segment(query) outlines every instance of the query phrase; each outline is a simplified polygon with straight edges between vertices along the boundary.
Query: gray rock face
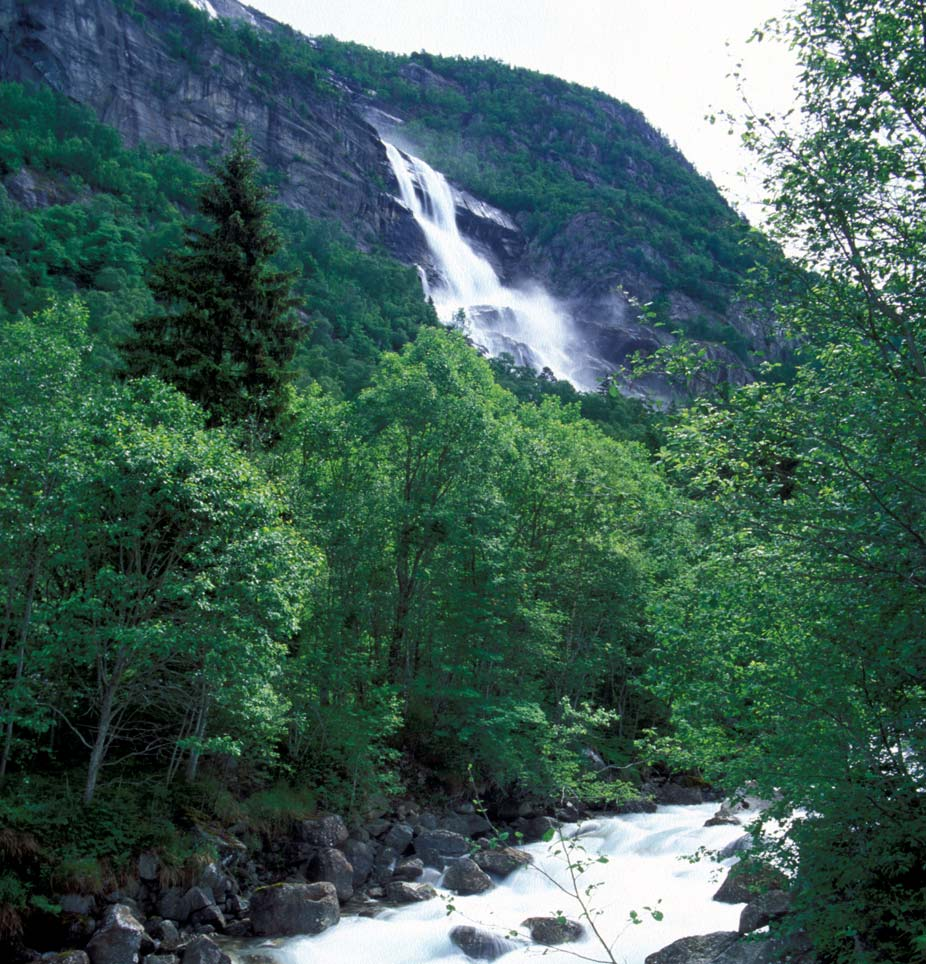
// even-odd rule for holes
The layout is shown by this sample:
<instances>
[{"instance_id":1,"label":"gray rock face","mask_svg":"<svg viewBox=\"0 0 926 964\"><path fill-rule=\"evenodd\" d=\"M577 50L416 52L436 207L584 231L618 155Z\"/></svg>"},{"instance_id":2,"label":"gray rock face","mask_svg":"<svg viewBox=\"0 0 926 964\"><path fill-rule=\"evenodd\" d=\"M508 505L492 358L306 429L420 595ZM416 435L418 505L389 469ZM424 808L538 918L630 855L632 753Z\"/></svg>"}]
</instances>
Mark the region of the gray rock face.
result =
<instances>
[{"instance_id":1,"label":"gray rock face","mask_svg":"<svg viewBox=\"0 0 926 964\"><path fill-rule=\"evenodd\" d=\"M412 883L404 881L393 881L387 884L385 893L388 900L401 904L416 903L432 899L438 896L437 891L430 884Z\"/></svg>"},{"instance_id":2,"label":"gray rock face","mask_svg":"<svg viewBox=\"0 0 926 964\"><path fill-rule=\"evenodd\" d=\"M139 19L107 0L0 0L0 75L6 80L46 84L95 110L102 121L117 128L131 145L143 142L176 150L191 160L214 156L216 145L227 144L237 125L246 128L262 161L282 174L280 199L314 216L338 219L357 237L370 242L402 230L395 222L409 222L407 212L377 185L394 181L376 132L344 99L296 78L277 73L270 84L255 83L255 67L226 52L207 36L194 44L189 61L179 57L169 48L169 32L184 31L185 21L180 15L160 10L148 0L135 0Z\"/></svg>"},{"instance_id":3,"label":"gray rock face","mask_svg":"<svg viewBox=\"0 0 926 964\"><path fill-rule=\"evenodd\" d=\"M492 830L492 824L481 814L474 813L472 814L454 814L444 818L440 822L440 828L451 832L470 837L486 833Z\"/></svg>"},{"instance_id":4,"label":"gray rock face","mask_svg":"<svg viewBox=\"0 0 926 964\"><path fill-rule=\"evenodd\" d=\"M150 930L151 936L158 942L163 950L172 951L176 949L181 943L181 938L180 933L176 925L171 920L162 920L153 926Z\"/></svg>"},{"instance_id":5,"label":"gray rock face","mask_svg":"<svg viewBox=\"0 0 926 964\"><path fill-rule=\"evenodd\" d=\"M149 853L144 853L139 856L137 864L138 877L143 881L153 881L157 880L160 862L156 855Z\"/></svg>"},{"instance_id":6,"label":"gray rock face","mask_svg":"<svg viewBox=\"0 0 926 964\"><path fill-rule=\"evenodd\" d=\"M470 895L480 893L490 889L493 885L491 878L470 858L463 857L449 865L444 875L443 886L459 895Z\"/></svg>"},{"instance_id":7,"label":"gray rock face","mask_svg":"<svg viewBox=\"0 0 926 964\"><path fill-rule=\"evenodd\" d=\"M533 863L533 858L529 853L510 847L505 847L500 849L491 849L476 852L473 856L473 861L484 871L499 877L505 877L516 870Z\"/></svg>"},{"instance_id":8,"label":"gray rock face","mask_svg":"<svg viewBox=\"0 0 926 964\"><path fill-rule=\"evenodd\" d=\"M519 944L485 930L470 926L463 925L454 927L450 932L450 940L456 946L470 959L484 961L491 961L518 948Z\"/></svg>"},{"instance_id":9,"label":"gray rock face","mask_svg":"<svg viewBox=\"0 0 926 964\"><path fill-rule=\"evenodd\" d=\"M789 894L780 890L771 890L750 901L741 913L739 925L739 934L745 934L753 932L788 913L791 902Z\"/></svg>"},{"instance_id":10,"label":"gray rock face","mask_svg":"<svg viewBox=\"0 0 926 964\"><path fill-rule=\"evenodd\" d=\"M414 849L416 854L426 865L442 870L450 860L469 854L470 844L468 839L459 834L439 829L422 831L414 841Z\"/></svg>"},{"instance_id":11,"label":"gray rock face","mask_svg":"<svg viewBox=\"0 0 926 964\"><path fill-rule=\"evenodd\" d=\"M144 957L143 964L179 964L180 960L178 956L172 953L157 954L151 954Z\"/></svg>"},{"instance_id":12,"label":"gray rock face","mask_svg":"<svg viewBox=\"0 0 926 964\"><path fill-rule=\"evenodd\" d=\"M584 930L581 924L572 920L553 917L537 917L524 920L521 924L530 931L533 941L539 944L553 946L576 941L582 937Z\"/></svg>"},{"instance_id":13,"label":"gray rock face","mask_svg":"<svg viewBox=\"0 0 926 964\"><path fill-rule=\"evenodd\" d=\"M349 832L342 818L332 814L316 820L303 821L300 828L300 840L317 847L326 848L335 848L345 843L349 837Z\"/></svg>"},{"instance_id":14,"label":"gray rock face","mask_svg":"<svg viewBox=\"0 0 926 964\"><path fill-rule=\"evenodd\" d=\"M62 913L75 914L86 916L92 913L95 901L93 895L71 894L65 894L57 897L56 899L62 909Z\"/></svg>"},{"instance_id":15,"label":"gray rock face","mask_svg":"<svg viewBox=\"0 0 926 964\"><path fill-rule=\"evenodd\" d=\"M719 859L723 860L743 853L753 848L753 838L748 834L743 834L721 849L718 854Z\"/></svg>"},{"instance_id":16,"label":"gray rock face","mask_svg":"<svg viewBox=\"0 0 926 964\"><path fill-rule=\"evenodd\" d=\"M259 936L289 936L301 934L316 934L339 922L340 916L339 903L335 886L327 881L311 884L283 883L257 888L251 897L250 910L253 932Z\"/></svg>"},{"instance_id":17,"label":"gray rock face","mask_svg":"<svg viewBox=\"0 0 926 964\"><path fill-rule=\"evenodd\" d=\"M331 883L335 886L338 898L343 902L349 900L354 894L353 877L353 867L342 852L333 848L324 848L309 863L308 871L310 878L316 881L326 881Z\"/></svg>"},{"instance_id":18,"label":"gray rock face","mask_svg":"<svg viewBox=\"0 0 926 964\"><path fill-rule=\"evenodd\" d=\"M720 902L734 904L751 902L758 895L773 889L781 890L787 886L787 878L779 871L771 867L748 868L738 864L731 868L721 886L712 898Z\"/></svg>"},{"instance_id":19,"label":"gray rock face","mask_svg":"<svg viewBox=\"0 0 926 964\"><path fill-rule=\"evenodd\" d=\"M125 905L115 904L107 908L102 924L87 945L87 952L92 964L134 964L138 961L140 948L146 935L142 926Z\"/></svg>"},{"instance_id":20,"label":"gray rock face","mask_svg":"<svg viewBox=\"0 0 926 964\"><path fill-rule=\"evenodd\" d=\"M183 964L231 964L231 959L207 936L201 935L196 937L188 944L183 952Z\"/></svg>"},{"instance_id":21,"label":"gray rock face","mask_svg":"<svg viewBox=\"0 0 926 964\"><path fill-rule=\"evenodd\" d=\"M48 964L90 964L90 960L88 956L84 951L78 950L60 952L49 957L43 957L43 962L48 962Z\"/></svg>"}]
</instances>

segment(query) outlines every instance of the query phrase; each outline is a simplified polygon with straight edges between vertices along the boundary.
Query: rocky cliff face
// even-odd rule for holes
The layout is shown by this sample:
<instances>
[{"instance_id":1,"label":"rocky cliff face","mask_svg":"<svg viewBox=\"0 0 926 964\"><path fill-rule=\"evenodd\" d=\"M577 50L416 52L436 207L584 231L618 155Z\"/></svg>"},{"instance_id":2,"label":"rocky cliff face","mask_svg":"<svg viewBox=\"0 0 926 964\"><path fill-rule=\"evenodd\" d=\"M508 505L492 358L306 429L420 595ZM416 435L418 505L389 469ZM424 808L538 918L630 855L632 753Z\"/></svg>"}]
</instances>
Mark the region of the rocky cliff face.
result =
<instances>
[{"instance_id":1,"label":"rocky cliff face","mask_svg":"<svg viewBox=\"0 0 926 964\"><path fill-rule=\"evenodd\" d=\"M248 131L261 158L279 177L280 200L316 217L337 219L363 244L371 244L383 237L415 236L401 208L392 199L390 170L379 137L350 103L289 77L275 77L267 84L245 61L226 52L204 35L180 56L179 37L185 21L142 0L130 11L109 0L0 0L0 78L46 85L94 109L102 121L118 129L129 143L147 142L204 162L226 143L239 124ZM256 15L232 0L215 0L211 5L218 12L252 22Z\"/></svg>"},{"instance_id":2,"label":"rocky cliff face","mask_svg":"<svg viewBox=\"0 0 926 964\"><path fill-rule=\"evenodd\" d=\"M403 129L399 110L329 72L322 81L250 62L244 53L218 41L209 29L190 30L190 17L165 0L0 0L0 79L43 84L89 107L133 144L141 142L172 149L204 165L227 142L238 125L246 128L260 157L276 177L279 200L314 217L338 220L363 248L384 244L402 261L428 266L428 251L420 229L396 196L400 193L377 131ZM640 321L635 303L650 300L659 290L650 277L627 263L615 249L610 222L592 212L575 217L553 238L529 240L521 213L512 217L462 190L455 191L459 227L493 263L502 279L512 282L539 280L567 305L600 371L616 368L635 351L649 352L670 337ZM205 18L224 17L270 33L282 28L264 15L234 0L191 0ZM412 62L401 68L403 82L459 96L458 84ZM634 137L662 140L636 112L603 98L608 123L639 126ZM741 382L749 376L735 356L720 345L713 347L728 379ZM671 292L668 301L669 317L684 319L702 312L702 306ZM593 169L599 147L592 143L572 145L573 165L586 154ZM638 386L646 394L672 397L666 386L653 382ZM762 349L763 332L749 329L749 341ZM594 182L595 174L576 169L570 175ZM659 187L648 171L631 171L629 177L647 178ZM741 319L744 332L753 323Z\"/></svg>"}]
</instances>

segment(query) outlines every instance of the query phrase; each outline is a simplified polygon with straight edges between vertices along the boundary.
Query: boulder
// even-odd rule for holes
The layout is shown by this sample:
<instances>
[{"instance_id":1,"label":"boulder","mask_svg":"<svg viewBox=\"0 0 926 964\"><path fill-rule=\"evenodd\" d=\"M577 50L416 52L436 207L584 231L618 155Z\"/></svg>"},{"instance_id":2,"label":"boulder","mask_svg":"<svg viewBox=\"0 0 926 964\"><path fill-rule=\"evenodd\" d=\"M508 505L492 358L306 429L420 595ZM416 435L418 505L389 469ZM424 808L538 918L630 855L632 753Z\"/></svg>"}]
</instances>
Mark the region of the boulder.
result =
<instances>
[{"instance_id":1,"label":"boulder","mask_svg":"<svg viewBox=\"0 0 926 964\"><path fill-rule=\"evenodd\" d=\"M43 964L90 964L90 960L86 952L79 950L70 950L42 957Z\"/></svg>"},{"instance_id":2,"label":"boulder","mask_svg":"<svg viewBox=\"0 0 926 964\"><path fill-rule=\"evenodd\" d=\"M472 858L479 868L486 872L499 877L505 877L517 870L532 863L534 858L526 851L518 850L512 847L504 847L499 849L492 849L477 851Z\"/></svg>"},{"instance_id":3,"label":"boulder","mask_svg":"<svg viewBox=\"0 0 926 964\"><path fill-rule=\"evenodd\" d=\"M484 892L494 886L491 879L471 858L463 857L449 865L444 875L443 886L459 895L470 895Z\"/></svg>"},{"instance_id":4,"label":"boulder","mask_svg":"<svg viewBox=\"0 0 926 964\"><path fill-rule=\"evenodd\" d=\"M536 943L551 946L577 941L584 935L584 929L580 923L561 917L534 917L523 921L521 926L526 928L530 931L532 940Z\"/></svg>"},{"instance_id":5,"label":"boulder","mask_svg":"<svg viewBox=\"0 0 926 964\"><path fill-rule=\"evenodd\" d=\"M252 928L250 918L243 918L232 922L225 928L225 934L230 937L243 938L251 936L252 932Z\"/></svg>"},{"instance_id":6,"label":"boulder","mask_svg":"<svg viewBox=\"0 0 926 964\"><path fill-rule=\"evenodd\" d=\"M432 899L438 896L437 891L430 884L416 883L411 883L403 881L392 881L386 886L385 893L387 899L395 903L404 904L421 902Z\"/></svg>"},{"instance_id":7,"label":"boulder","mask_svg":"<svg viewBox=\"0 0 926 964\"><path fill-rule=\"evenodd\" d=\"M220 932L225 930L226 924L225 916L216 904L211 904L195 911L191 915L191 920L194 925L198 926L211 925L215 930Z\"/></svg>"},{"instance_id":8,"label":"boulder","mask_svg":"<svg viewBox=\"0 0 926 964\"><path fill-rule=\"evenodd\" d=\"M183 964L231 964L231 959L207 936L201 935L192 939L186 946L183 952Z\"/></svg>"},{"instance_id":9,"label":"boulder","mask_svg":"<svg viewBox=\"0 0 926 964\"><path fill-rule=\"evenodd\" d=\"M645 964L716 964L722 954L734 945L738 939L738 933L722 931L704 935L683 938L674 942L645 958Z\"/></svg>"},{"instance_id":10,"label":"boulder","mask_svg":"<svg viewBox=\"0 0 926 964\"><path fill-rule=\"evenodd\" d=\"M468 925L461 925L453 927L449 935L450 941L468 957L474 960L491 961L518 948L520 945L511 940L496 935L488 931Z\"/></svg>"},{"instance_id":11,"label":"boulder","mask_svg":"<svg viewBox=\"0 0 926 964\"><path fill-rule=\"evenodd\" d=\"M775 889L782 890L787 888L787 878L779 871L769 866L748 866L739 863L731 868L721 886L712 898L716 901L733 904L750 902L759 894Z\"/></svg>"},{"instance_id":12,"label":"boulder","mask_svg":"<svg viewBox=\"0 0 926 964\"><path fill-rule=\"evenodd\" d=\"M729 859L730 857L737 856L753 848L754 842L752 836L748 834L744 834L738 837L722 848L718 853L719 860Z\"/></svg>"},{"instance_id":13,"label":"boulder","mask_svg":"<svg viewBox=\"0 0 926 964\"><path fill-rule=\"evenodd\" d=\"M160 864L158 857L154 854L150 853L144 853L139 856L137 863L137 869L138 877L143 881L154 881L158 879L158 875Z\"/></svg>"},{"instance_id":14,"label":"boulder","mask_svg":"<svg viewBox=\"0 0 926 964\"><path fill-rule=\"evenodd\" d=\"M182 923L191 920L194 914L216 904L215 896L210 888L195 886L188 889L177 907L177 915L176 919ZM174 915L161 915L167 917L171 917Z\"/></svg>"},{"instance_id":15,"label":"boulder","mask_svg":"<svg viewBox=\"0 0 926 964\"><path fill-rule=\"evenodd\" d=\"M171 887L162 892L158 901L157 906L158 915L163 918L178 921L182 921L183 903L184 892L178 887Z\"/></svg>"},{"instance_id":16,"label":"boulder","mask_svg":"<svg viewBox=\"0 0 926 964\"><path fill-rule=\"evenodd\" d=\"M702 788L698 786L685 786L671 782L655 786L655 799L658 804L667 805L695 805L705 802Z\"/></svg>"},{"instance_id":17,"label":"boulder","mask_svg":"<svg viewBox=\"0 0 926 964\"><path fill-rule=\"evenodd\" d=\"M309 863L307 876L314 881L326 881L331 883L335 886L338 898L341 902L345 902L351 898L354 892L353 879L353 869L350 863L342 852L333 848L324 848L316 854Z\"/></svg>"},{"instance_id":18,"label":"boulder","mask_svg":"<svg viewBox=\"0 0 926 964\"><path fill-rule=\"evenodd\" d=\"M424 866L422 861L417 858L407 858L397 863L393 872L393 879L397 880L414 881L421 877L424 871Z\"/></svg>"},{"instance_id":19,"label":"boulder","mask_svg":"<svg viewBox=\"0 0 926 964\"><path fill-rule=\"evenodd\" d=\"M318 819L302 821L299 830L299 838L304 842L317 847L328 848L335 848L346 842L349 837L348 829L341 817L336 815L330 815Z\"/></svg>"},{"instance_id":20,"label":"boulder","mask_svg":"<svg viewBox=\"0 0 926 964\"><path fill-rule=\"evenodd\" d=\"M253 932L259 936L287 936L319 933L338 922L341 917L336 887L328 881L310 884L282 883L257 888L251 896L250 910Z\"/></svg>"},{"instance_id":21,"label":"boulder","mask_svg":"<svg viewBox=\"0 0 926 964\"><path fill-rule=\"evenodd\" d=\"M92 964L135 964L138 960L139 952L146 935L144 929L128 907L122 904L114 904L106 909L102 923L87 945L87 953Z\"/></svg>"},{"instance_id":22,"label":"boulder","mask_svg":"<svg viewBox=\"0 0 926 964\"><path fill-rule=\"evenodd\" d=\"M179 930L174 922L169 920L162 920L151 927L149 931L152 938L158 942L159 946L162 950L173 951L181 944L181 938Z\"/></svg>"},{"instance_id":23,"label":"boulder","mask_svg":"<svg viewBox=\"0 0 926 964\"><path fill-rule=\"evenodd\" d=\"M439 822L439 828L445 830L465 836L470 837L491 831L493 825L483 816L476 813L457 813L444 817Z\"/></svg>"},{"instance_id":24,"label":"boulder","mask_svg":"<svg viewBox=\"0 0 926 964\"><path fill-rule=\"evenodd\" d=\"M615 814L620 815L639 813L652 813L657 811L657 805L655 800L648 796L641 795L626 800L614 806L611 811Z\"/></svg>"},{"instance_id":25,"label":"boulder","mask_svg":"<svg viewBox=\"0 0 926 964\"><path fill-rule=\"evenodd\" d=\"M178 956L172 953L159 953L146 955L143 960L143 964L179 964L180 960Z\"/></svg>"},{"instance_id":26,"label":"boulder","mask_svg":"<svg viewBox=\"0 0 926 964\"><path fill-rule=\"evenodd\" d=\"M541 840L550 829L554 829L558 826L558 822L554 818L549 816L542 815L529 819L519 819L515 824L515 828L523 834L523 839L527 842L532 842Z\"/></svg>"},{"instance_id":27,"label":"boulder","mask_svg":"<svg viewBox=\"0 0 926 964\"><path fill-rule=\"evenodd\" d=\"M354 889L360 888L370 877L376 861L377 847L374 843L351 838L344 843L344 852L352 868L352 882Z\"/></svg>"},{"instance_id":28,"label":"boulder","mask_svg":"<svg viewBox=\"0 0 926 964\"><path fill-rule=\"evenodd\" d=\"M739 925L739 934L745 934L750 933L787 914L790 908L790 894L780 890L770 890L750 901L741 913Z\"/></svg>"},{"instance_id":29,"label":"boulder","mask_svg":"<svg viewBox=\"0 0 926 964\"><path fill-rule=\"evenodd\" d=\"M92 914L95 902L94 896L90 895L75 894L71 893L58 896L55 901L61 906L62 913L88 916Z\"/></svg>"},{"instance_id":30,"label":"boulder","mask_svg":"<svg viewBox=\"0 0 926 964\"><path fill-rule=\"evenodd\" d=\"M450 860L469 854L470 841L463 835L440 829L422 831L414 841L414 849L417 856L422 860L424 864L442 870Z\"/></svg>"},{"instance_id":31,"label":"boulder","mask_svg":"<svg viewBox=\"0 0 926 964\"><path fill-rule=\"evenodd\" d=\"M708 827L726 825L740 825L741 821L734 814L726 804L722 804L712 817L707 820L703 826Z\"/></svg>"},{"instance_id":32,"label":"boulder","mask_svg":"<svg viewBox=\"0 0 926 964\"><path fill-rule=\"evenodd\" d=\"M412 841L414 834L412 827L406 823L398 822L393 824L383 838L383 845L395 851L397 855L401 855Z\"/></svg>"}]
</instances>

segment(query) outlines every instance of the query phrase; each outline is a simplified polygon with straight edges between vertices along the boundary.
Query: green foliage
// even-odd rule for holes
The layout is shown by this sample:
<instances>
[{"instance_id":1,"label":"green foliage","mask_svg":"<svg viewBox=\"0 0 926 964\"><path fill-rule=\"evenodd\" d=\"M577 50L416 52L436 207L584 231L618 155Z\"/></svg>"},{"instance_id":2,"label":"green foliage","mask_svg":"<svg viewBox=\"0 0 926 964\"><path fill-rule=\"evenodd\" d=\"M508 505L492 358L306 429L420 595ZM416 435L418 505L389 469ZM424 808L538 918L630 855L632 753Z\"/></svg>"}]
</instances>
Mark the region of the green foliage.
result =
<instances>
[{"instance_id":1,"label":"green foliage","mask_svg":"<svg viewBox=\"0 0 926 964\"><path fill-rule=\"evenodd\" d=\"M749 118L745 138L766 160L778 231L804 253L805 283L780 309L804 341L805 360L789 385L773 377L736 393L725 406L702 403L682 416L667 445L666 463L699 502L703 544L653 611L659 644L654 648L653 683L672 707L681 752L696 757L732 788L757 779L761 792L782 794L769 816L792 817L784 842L769 848L795 875L798 916L825 961L918 961L926 909L922 885L926 832L923 725L926 712L923 635L926 576L923 453L926 391L921 163L926 125L920 91L926 82L921 11L915 3L812 4L766 31L781 34L796 52L802 68L800 128L766 116Z\"/></svg>"},{"instance_id":2,"label":"green foliage","mask_svg":"<svg viewBox=\"0 0 926 964\"><path fill-rule=\"evenodd\" d=\"M281 238L273 227L267 193L257 182L258 165L245 135L239 130L226 157L217 165L198 198L198 209L208 227L188 227L185 249L173 252L157 266L152 283L153 292L167 311L137 321L134 336L126 347L132 374L153 374L175 385L208 412L211 424L244 426L261 436L273 436L288 404L287 382L298 334L291 289L295 276L275 269L271 263L281 246Z\"/></svg>"}]
</instances>

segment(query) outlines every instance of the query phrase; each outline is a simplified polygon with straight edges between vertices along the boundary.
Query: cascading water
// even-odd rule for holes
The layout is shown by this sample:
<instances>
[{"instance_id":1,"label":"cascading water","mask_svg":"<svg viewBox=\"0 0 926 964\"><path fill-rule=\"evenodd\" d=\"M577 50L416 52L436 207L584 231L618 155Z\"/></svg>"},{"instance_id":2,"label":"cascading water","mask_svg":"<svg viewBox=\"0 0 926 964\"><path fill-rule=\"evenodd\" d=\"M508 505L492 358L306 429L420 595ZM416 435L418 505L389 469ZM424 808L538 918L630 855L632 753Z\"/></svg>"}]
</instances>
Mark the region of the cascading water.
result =
<instances>
[{"instance_id":1,"label":"cascading water","mask_svg":"<svg viewBox=\"0 0 926 964\"><path fill-rule=\"evenodd\" d=\"M706 858L692 863L688 858L702 847L719 850L744 832L735 826L703 827L704 821L716 811L716 804L682 807L662 807L657 813L605 818L587 824L581 840L589 856L607 856L607 863L595 863L581 880L582 886L600 881L589 902L594 910L603 912L593 920L607 942L613 941L614 958L627 964L642 964L647 955L680 938L723 930L736 931L742 906L712 901L725 870ZM536 863L515 872L483 895L453 898L455 911L449 917L443 900L436 899L399 909L386 910L374 918L345 917L339 925L315 937L289 939L276 948L265 946L254 950L278 964L466 964L468 959L450 940L449 933L456 925L472 925L504 936L516 930L519 934L501 960L506 964L538 959L555 964L575 962L577 953L594 962L608 959L587 926L584 938L559 950L530 944L521 922L527 918L561 913L574 920L581 912L576 902L556 887L555 880L569 889L569 872L555 845L540 843L526 847ZM647 905L665 914L662 921L655 921L646 910ZM644 921L636 926L627 920L634 909ZM436 872L427 870L433 883L441 887Z\"/></svg>"},{"instance_id":2,"label":"cascading water","mask_svg":"<svg viewBox=\"0 0 926 964\"><path fill-rule=\"evenodd\" d=\"M519 363L538 369L549 368L557 377L568 379L580 389L591 390L595 388L580 372L572 342L574 337L568 316L550 295L538 286L523 290L503 285L492 265L472 247L460 233L456 219L456 205L452 190L444 177L420 159L403 152L388 142L384 142L388 157L400 186L401 198L423 231L439 277L436 284L426 288L442 321L448 324L456 324L460 310L464 312L466 333L493 356L507 351Z\"/></svg>"}]
</instances>

